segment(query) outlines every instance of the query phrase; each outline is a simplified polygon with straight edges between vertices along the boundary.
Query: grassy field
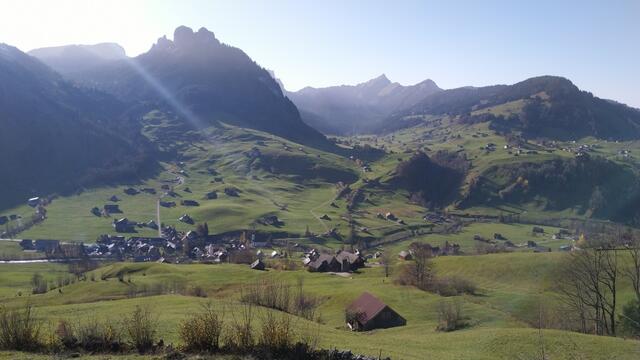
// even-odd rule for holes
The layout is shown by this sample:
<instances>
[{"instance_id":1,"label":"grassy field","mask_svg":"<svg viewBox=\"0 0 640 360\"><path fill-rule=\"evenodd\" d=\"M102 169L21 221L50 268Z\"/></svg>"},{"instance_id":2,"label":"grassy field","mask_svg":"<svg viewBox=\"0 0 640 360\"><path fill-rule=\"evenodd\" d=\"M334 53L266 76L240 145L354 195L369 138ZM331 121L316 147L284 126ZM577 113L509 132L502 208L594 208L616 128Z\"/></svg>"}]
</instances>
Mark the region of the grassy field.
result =
<instances>
[{"instance_id":1,"label":"grassy field","mask_svg":"<svg viewBox=\"0 0 640 360\"><path fill-rule=\"evenodd\" d=\"M306 291L323 299L319 309L320 323L293 317L297 335L317 337L321 347L347 348L365 354L391 356L395 359L424 359L425 354L434 359L534 359L542 341L552 359L600 358L633 359L640 355L640 342L616 338L598 337L553 330L543 330L541 339L537 330L529 325L532 316L536 316L541 293L546 302L552 301L554 277L563 255L558 253L535 254L527 253L502 254L437 258L435 266L437 273L443 276L464 276L479 285L479 295L458 297L471 326L466 329L449 333L435 332L437 321L436 307L443 297L392 283L392 278L385 278L380 267L371 267L349 277L309 273L305 271L278 271L256 272L243 265L198 265L138 264L129 263L108 265L94 271L96 280L81 281L41 295L29 295L31 274L38 272L50 279L65 275L66 266L49 264L25 265L0 265L0 301L7 306L18 306L28 301L37 308L37 315L53 326L59 319L118 319L140 304L157 314L161 335L166 342L176 343L178 323L206 302L230 319L240 310L239 298L242 287L262 277L271 277L293 283L303 280ZM377 296L407 319L407 326L364 333L352 333L344 329L344 308L365 290ZM189 287L201 287L208 293L206 298L170 294L130 298L130 287L152 286L159 283L167 285L179 283ZM260 322L266 309L255 309L256 324ZM622 298L628 298L630 288L624 283ZM115 276L119 272L125 273L124 282L119 282ZM398 272L399 261L391 272ZM103 275L110 278L104 281L100 280Z\"/></svg>"}]
</instances>

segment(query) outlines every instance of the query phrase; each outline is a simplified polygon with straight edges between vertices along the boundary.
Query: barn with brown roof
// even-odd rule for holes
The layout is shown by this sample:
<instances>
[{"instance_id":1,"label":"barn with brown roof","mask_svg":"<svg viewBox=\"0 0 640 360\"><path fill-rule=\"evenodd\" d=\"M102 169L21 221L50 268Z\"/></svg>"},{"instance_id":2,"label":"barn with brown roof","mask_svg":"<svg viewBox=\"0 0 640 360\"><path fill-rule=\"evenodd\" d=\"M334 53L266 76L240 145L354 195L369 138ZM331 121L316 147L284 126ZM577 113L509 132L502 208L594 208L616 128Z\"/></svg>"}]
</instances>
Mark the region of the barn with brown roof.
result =
<instances>
[{"instance_id":1,"label":"barn with brown roof","mask_svg":"<svg viewBox=\"0 0 640 360\"><path fill-rule=\"evenodd\" d=\"M346 319L348 327L355 331L367 331L382 328L388 328L406 325L406 320L400 315L379 299L365 291L361 296L348 306L346 310Z\"/></svg>"}]
</instances>

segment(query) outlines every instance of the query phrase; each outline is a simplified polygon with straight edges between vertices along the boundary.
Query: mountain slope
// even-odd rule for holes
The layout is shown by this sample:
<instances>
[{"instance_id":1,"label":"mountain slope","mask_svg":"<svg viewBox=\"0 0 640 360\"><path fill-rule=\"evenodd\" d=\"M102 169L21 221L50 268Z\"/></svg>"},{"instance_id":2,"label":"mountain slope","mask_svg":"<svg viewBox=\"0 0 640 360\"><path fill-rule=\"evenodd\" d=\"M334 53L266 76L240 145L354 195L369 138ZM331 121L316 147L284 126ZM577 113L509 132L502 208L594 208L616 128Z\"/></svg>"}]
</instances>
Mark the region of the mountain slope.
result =
<instances>
[{"instance_id":1,"label":"mountain slope","mask_svg":"<svg viewBox=\"0 0 640 360\"><path fill-rule=\"evenodd\" d=\"M403 86L398 83L392 83L384 74L374 79L354 86L344 85L317 89L308 87L296 92L291 92L287 94L300 110L305 121L312 126L326 133L335 134L344 134L364 132L369 132L375 130L385 118L394 113L412 107L428 96L442 90L433 81L427 80L412 86Z\"/></svg>"},{"instance_id":2,"label":"mountain slope","mask_svg":"<svg viewBox=\"0 0 640 360\"><path fill-rule=\"evenodd\" d=\"M74 79L81 74L95 67L101 66L112 61L127 59L125 51L120 45L113 43L102 43L94 45L73 45L43 48L31 50L28 54L37 58L49 66L57 72L70 79Z\"/></svg>"},{"instance_id":3,"label":"mountain slope","mask_svg":"<svg viewBox=\"0 0 640 360\"><path fill-rule=\"evenodd\" d=\"M56 73L36 59L25 54L11 46L0 44L0 130L0 166L3 170L2 183L0 187L0 206L4 207L31 195L42 195L54 192L72 190L85 183L97 180L102 170L108 169L111 178L117 178L119 172L130 166L136 167L137 149L124 138L107 128L116 129L118 125L115 120L123 105L114 98L98 92L79 89L66 82Z\"/></svg>"},{"instance_id":4,"label":"mountain slope","mask_svg":"<svg viewBox=\"0 0 640 360\"><path fill-rule=\"evenodd\" d=\"M240 49L222 43L205 27L194 33L190 28L182 26L175 30L174 39L160 38L149 51L135 58L112 62L90 69L75 77L84 83L108 92L124 101L134 103L152 103L169 108L196 128L214 125L219 121L268 132L301 143L325 149L332 149L333 145L322 135L302 122L296 106L284 96L279 86L266 69L260 67Z\"/></svg>"},{"instance_id":5,"label":"mountain slope","mask_svg":"<svg viewBox=\"0 0 640 360\"><path fill-rule=\"evenodd\" d=\"M427 115L447 115L458 116L461 122L472 123L489 121L494 129L502 131L518 131L529 137L544 137L563 140L577 139L589 136L604 139L640 139L640 111L624 105L598 98L587 92L580 90L568 80L560 77L543 76L529 79L513 85L498 85L478 88L468 87L442 91L431 95L393 120L398 121L404 116Z\"/></svg>"}]
</instances>

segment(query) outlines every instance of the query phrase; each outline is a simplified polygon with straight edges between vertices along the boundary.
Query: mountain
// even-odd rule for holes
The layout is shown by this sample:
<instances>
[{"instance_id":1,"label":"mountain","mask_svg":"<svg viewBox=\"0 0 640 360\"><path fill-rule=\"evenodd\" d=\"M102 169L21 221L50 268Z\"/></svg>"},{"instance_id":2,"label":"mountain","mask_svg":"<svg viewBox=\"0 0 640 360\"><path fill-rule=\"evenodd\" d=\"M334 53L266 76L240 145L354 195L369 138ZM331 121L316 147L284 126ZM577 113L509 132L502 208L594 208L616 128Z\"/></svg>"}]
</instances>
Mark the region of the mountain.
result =
<instances>
[{"instance_id":1,"label":"mountain","mask_svg":"<svg viewBox=\"0 0 640 360\"><path fill-rule=\"evenodd\" d=\"M298 106L305 122L325 133L334 134L348 134L374 131L388 116L412 107L430 95L442 91L432 80L427 80L411 86L404 86L396 82L391 82L384 74L378 77L363 83L353 86L346 85L323 88L314 88L308 87L295 92L288 93L289 98Z\"/></svg>"},{"instance_id":2,"label":"mountain","mask_svg":"<svg viewBox=\"0 0 640 360\"><path fill-rule=\"evenodd\" d=\"M74 190L83 185L98 180L116 179L125 172L143 167L134 160L142 160L136 146L131 141L120 134L120 124L116 120L124 108L122 102L104 93L79 88L66 81L58 74L36 59L11 46L0 44L0 140L0 167L3 171L0 195L3 206L23 200L27 196Z\"/></svg>"},{"instance_id":3,"label":"mountain","mask_svg":"<svg viewBox=\"0 0 640 360\"><path fill-rule=\"evenodd\" d=\"M31 50L28 54L37 58L65 77L73 79L85 72L93 68L101 66L109 62L117 60L122 60L127 58L125 51L120 45L113 43L103 43L94 45L73 45L43 48Z\"/></svg>"},{"instance_id":4,"label":"mountain","mask_svg":"<svg viewBox=\"0 0 640 360\"><path fill-rule=\"evenodd\" d=\"M418 115L453 116L464 123L490 122L493 129L506 132L517 131L528 137L543 137L562 140L571 140L591 136L603 139L640 139L640 111L622 104L599 98L588 92L582 91L566 78L552 76L534 77L512 85L499 85L483 87L467 87L442 91L431 95L387 122L396 124L404 118L414 118ZM406 125L415 124L410 121Z\"/></svg>"},{"instance_id":5,"label":"mountain","mask_svg":"<svg viewBox=\"0 0 640 360\"><path fill-rule=\"evenodd\" d=\"M162 37L146 53L134 58L101 63L74 75L74 79L85 85L105 91L130 104L145 103L168 108L195 128L207 127L222 122L263 131L300 143L325 149L334 149L334 145L321 134L303 122L295 105L285 97L280 87L267 70L259 66L240 49L221 43L212 33L203 27L196 32L182 25L175 30L173 40Z\"/></svg>"}]
</instances>

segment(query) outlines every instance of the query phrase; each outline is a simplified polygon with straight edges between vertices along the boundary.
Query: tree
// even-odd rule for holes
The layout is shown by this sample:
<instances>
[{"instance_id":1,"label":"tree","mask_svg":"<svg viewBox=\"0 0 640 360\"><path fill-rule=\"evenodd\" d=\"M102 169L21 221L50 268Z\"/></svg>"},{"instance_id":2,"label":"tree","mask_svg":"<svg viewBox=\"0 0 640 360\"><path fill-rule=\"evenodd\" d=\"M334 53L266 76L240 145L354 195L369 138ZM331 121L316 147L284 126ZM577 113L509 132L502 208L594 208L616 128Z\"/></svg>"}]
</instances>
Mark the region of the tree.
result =
<instances>
[{"instance_id":1,"label":"tree","mask_svg":"<svg viewBox=\"0 0 640 360\"><path fill-rule=\"evenodd\" d=\"M587 249L569 254L561 273L560 291L563 295L563 299L566 305L572 310L579 320L580 328L582 332L588 333L593 325L593 333L600 335L616 335L616 321L617 287L619 271L617 259L617 250L600 247Z\"/></svg>"},{"instance_id":2,"label":"tree","mask_svg":"<svg viewBox=\"0 0 640 360\"><path fill-rule=\"evenodd\" d=\"M385 277L389 277L390 273L391 254L388 250L384 250L386 251L383 251L381 256L380 261L383 267Z\"/></svg>"},{"instance_id":3,"label":"tree","mask_svg":"<svg viewBox=\"0 0 640 360\"><path fill-rule=\"evenodd\" d=\"M634 299L629 302L623 307L623 311L620 317L621 326L624 332L632 336L639 337L640 335L640 300Z\"/></svg>"},{"instance_id":4,"label":"tree","mask_svg":"<svg viewBox=\"0 0 640 360\"><path fill-rule=\"evenodd\" d=\"M410 245L413 255L414 261L410 269L415 282L415 286L421 289L426 290L432 282L434 275L433 266L431 259L433 255L431 246L428 244L418 243L414 243Z\"/></svg>"},{"instance_id":5,"label":"tree","mask_svg":"<svg viewBox=\"0 0 640 360\"><path fill-rule=\"evenodd\" d=\"M630 264L623 270L623 274L631 281L632 285L637 301L640 302L640 239L639 239L630 235L630 239L628 243L629 252L631 259Z\"/></svg>"}]
</instances>

